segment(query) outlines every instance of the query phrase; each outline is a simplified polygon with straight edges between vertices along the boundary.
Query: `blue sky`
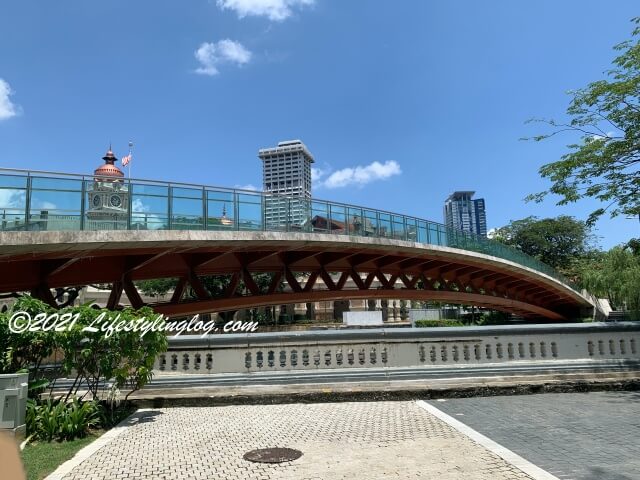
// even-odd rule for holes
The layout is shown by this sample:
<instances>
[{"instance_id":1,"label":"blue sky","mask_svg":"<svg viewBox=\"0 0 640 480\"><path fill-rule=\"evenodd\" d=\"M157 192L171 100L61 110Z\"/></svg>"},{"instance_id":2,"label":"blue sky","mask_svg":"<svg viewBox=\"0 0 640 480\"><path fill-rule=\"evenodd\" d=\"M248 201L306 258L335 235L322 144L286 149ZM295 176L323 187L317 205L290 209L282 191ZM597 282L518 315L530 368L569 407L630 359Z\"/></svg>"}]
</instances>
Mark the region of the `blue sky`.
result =
<instances>
[{"instance_id":1,"label":"blue sky","mask_svg":"<svg viewBox=\"0 0 640 480\"><path fill-rule=\"evenodd\" d=\"M598 205L591 201L560 208L550 198L541 204L526 204L522 198L547 186L536 172L541 165L559 158L573 138L561 137L539 144L519 139L542 132L542 126L524 124L531 116L562 119L569 99L565 92L602 78L614 55L611 46L630 37L630 19L638 14L636 1L618 0L604 7L596 0L477 1L279 0L102 1L73 0L4 2L0 43L0 167L88 173L98 166L110 140L118 158L126 153L128 140L134 140L133 177L227 186L261 185L261 164L256 151L285 139L302 138L314 155L321 176L314 182L314 197L369 206L441 221L443 201L451 191L472 189L486 199L489 228L529 215L554 216L563 213L583 219ZM598 222L600 245L606 248L640 235L639 221L620 218Z\"/></svg>"}]
</instances>

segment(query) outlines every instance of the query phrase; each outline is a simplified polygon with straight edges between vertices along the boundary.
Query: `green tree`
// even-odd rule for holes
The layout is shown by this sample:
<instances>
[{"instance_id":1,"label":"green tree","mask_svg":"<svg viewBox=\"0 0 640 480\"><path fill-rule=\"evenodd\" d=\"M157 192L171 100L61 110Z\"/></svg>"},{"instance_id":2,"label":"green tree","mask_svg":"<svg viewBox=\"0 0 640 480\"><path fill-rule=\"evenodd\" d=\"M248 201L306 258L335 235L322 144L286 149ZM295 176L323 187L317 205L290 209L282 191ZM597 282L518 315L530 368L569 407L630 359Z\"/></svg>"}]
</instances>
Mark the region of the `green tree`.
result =
<instances>
[{"instance_id":1,"label":"green tree","mask_svg":"<svg viewBox=\"0 0 640 480\"><path fill-rule=\"evenodd\" d=\"M570 276L575 276L578 269L578 264L582 259L590 257L594 250L592 246L593 238L589 227L586 223L569 216L562 216L541 219L531 216L523 219L512 221L507 225L498 229L495 233L494 239L500 242L513 247L544 262Z\"/></svg>"},{"instance_id":2,"label":"green tree","mask_svg":"<svg viewBox=\"0 0 640 480\"><path fill-rule=\"evenodd\" d=\"M640 256L640 238L634 238L630 240L625 244L625 248L631 251L634 255L639 256Z\"/></svg>"},{"instance_id":3,"label":"green tree","mask_svg":"<svg viewBox=\"0 0 640 480\"><path fill-rule=\"evenodd\" d=\"M156 297L165 295L168 292L176 287L178 281L174 278L161 278L159 279L143 280L135 282L136 287L146 296Z\"/></svg>"},{"instance_id":4,"label":"green tree","mask_svg":"<svg viewBox=\"0 0 640 480\"><path fill-rule=\"evenodd\" d=\"M39 367L43 360L52 354L56 346L56 332L50 331L31 331L27 330L19 333L12 332L9 327L9 321L11 317L19 312L26 312L32 320L39 314L51 314L55 311L48 305L41 301L29 296L23 296L18 298L9 311L0 315L0 373L13 373L24 368L33 368L31 380L37 380L41 375Z\"/></svg>"},{"instance_id":5,"label":"green tree","mask_svg":"<svg viewBox=\"0 0 640 480\"><path fill-rule=\"evenodd\" d=\"M640 319L640 257L634 254L630 249L618 246L603 254L593 261L585 264L581 274L583 287L598 297L607 298L610 304L616 309L629 311L633 319Z\"/></svg>"},{"instance_id":6,"label":"green tree","mask_svg":"<svg viewBox=\"0 0 640 480\"><path fill-rule=\"evenodd\" d=\"M127 308L120 311L98 310L86 305L60 310L61 314L68 312L77 315L77 321L73 324L73 328L57 333L57 346L63 354L62 370L68 375L75 374L75 380L66 397L75 394L81 381L85 381L94 398L99 398L100 383L113 379L115 388L122 389L127 387L134 391L142 387L151 380L153 363L158 354L166 350L168 342L164 331L150 331L143 335L139 331L129 330L116 331L107 336L104 331L88 332L85 328L90 326L99 328L103 325L111 323L125 325L143 318L151 322L157 317L148 306L137 310Z\"/></svg>"},{"instance_id":7,"label":"green tree","mask_svg":"<svg viewBox=\"0 0 640 480\"><path fill-rule=\"evenodd\" d=\"M553 183L548 190L528 196L529 200L540 201L549 194L560 195L559 206L588 197L595 198L607 204L591 213L587 221L591 225L608 210L611 216L624 215L640 216L640 99L640 43L638 39L640 32L640 17L632 21L636 26L631 34L633 38L614 47L620 54L613 61L613 69L607 72L608 79L591 83L585 88L570 92L573 97L567 110L570 120L566 122L557 122L553 120L537 120L548 124L555 130L551 133L533 137L537 142L563 132L572 132L579 137L575 143L568 145L570 152L562 156L560 160L541 166L540 175Z\"/></svg>"}]
</instances>

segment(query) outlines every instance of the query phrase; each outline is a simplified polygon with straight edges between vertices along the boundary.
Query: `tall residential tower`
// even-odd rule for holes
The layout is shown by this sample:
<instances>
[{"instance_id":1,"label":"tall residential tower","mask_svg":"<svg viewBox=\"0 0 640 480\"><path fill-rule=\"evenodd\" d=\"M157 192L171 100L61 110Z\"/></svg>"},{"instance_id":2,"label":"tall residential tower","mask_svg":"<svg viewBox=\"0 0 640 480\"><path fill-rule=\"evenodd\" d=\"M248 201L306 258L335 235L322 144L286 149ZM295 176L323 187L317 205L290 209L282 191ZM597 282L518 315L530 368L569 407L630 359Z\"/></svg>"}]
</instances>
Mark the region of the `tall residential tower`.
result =
<instances>
[{"instance_id":1,"label":"tall residential tower","mask_svg":"<svg viewBox=\"0 0 640 480\"><path fill-rule=\"evenodd\" d=\"M470 191L456 191L449 196L445 202L444 213L445 223L447 227L477 234L483 236L487 235L485 204L484 199L471 199L476 192Z\"/></svg>"},{"instance_id":2,"label":"tall residential tower","mask_svg":"<svg viewBox=\"0 0 640 480\"><path fill-rule=\"evenodd\" d=\"M309 219L311 192L311 165L315 160L305 145L300 140L280 141L277 147L260 149L258 155L263 163L263 190L267 193L278 194L269 198L265 207L265 221L268 227L280 227L301 225Z\"/></svg>"}]
</instances>

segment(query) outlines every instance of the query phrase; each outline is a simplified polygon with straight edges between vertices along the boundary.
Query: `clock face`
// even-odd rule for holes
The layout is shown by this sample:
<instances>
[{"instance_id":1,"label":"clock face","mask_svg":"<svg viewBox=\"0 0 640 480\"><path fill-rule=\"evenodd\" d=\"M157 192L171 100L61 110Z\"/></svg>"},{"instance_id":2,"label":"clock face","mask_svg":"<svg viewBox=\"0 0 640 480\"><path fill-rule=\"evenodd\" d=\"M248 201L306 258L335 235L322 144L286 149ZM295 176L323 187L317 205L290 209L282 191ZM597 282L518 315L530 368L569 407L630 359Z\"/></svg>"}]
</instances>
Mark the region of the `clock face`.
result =
<instances>
[{"instance_id":1,"label":"clock face","mask_svg":"<svg viewBox=\"0 0 640 480\"><path fill-rule=\"evenodd\" d=\"M121 203L121 198L117 195L112 195L110 198L110 204L114 207L120 207L122 202Z\"/></svg>"},{"instance_id":2,"label":"clock face","mask_svg":"<svg viewBox=\"0 0 640 480\"><path fill-rule=\"evenodd\" d=\"M100 206L101 200L99 196L94 196L92 201L94 206L96 207Z\"/></svg>"}]
</instances>

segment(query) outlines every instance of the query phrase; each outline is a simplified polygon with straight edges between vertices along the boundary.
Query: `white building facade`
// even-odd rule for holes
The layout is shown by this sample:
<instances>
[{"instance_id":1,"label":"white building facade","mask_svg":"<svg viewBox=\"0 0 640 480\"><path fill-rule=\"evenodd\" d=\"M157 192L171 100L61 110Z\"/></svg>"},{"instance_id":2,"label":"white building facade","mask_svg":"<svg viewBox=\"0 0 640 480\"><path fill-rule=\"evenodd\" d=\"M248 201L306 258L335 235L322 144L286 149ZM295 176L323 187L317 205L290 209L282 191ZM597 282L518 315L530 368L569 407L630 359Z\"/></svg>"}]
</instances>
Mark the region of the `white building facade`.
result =
<instances>
[{"instance_id":1,"label":"white building facade","mask_svg":"<svg viewBox=\"0 0 640 480\"><path fill-rule=\"evenodd\" d=\"M298 228L310 219L311 183L311 164L314 163L314 158L302 141L297 140L279 142L277 147L260 149L258 155L263 163L263 191L275 195L266 199L265 212L265 221L267 228Z\"/></svg>"}]
</instances>

